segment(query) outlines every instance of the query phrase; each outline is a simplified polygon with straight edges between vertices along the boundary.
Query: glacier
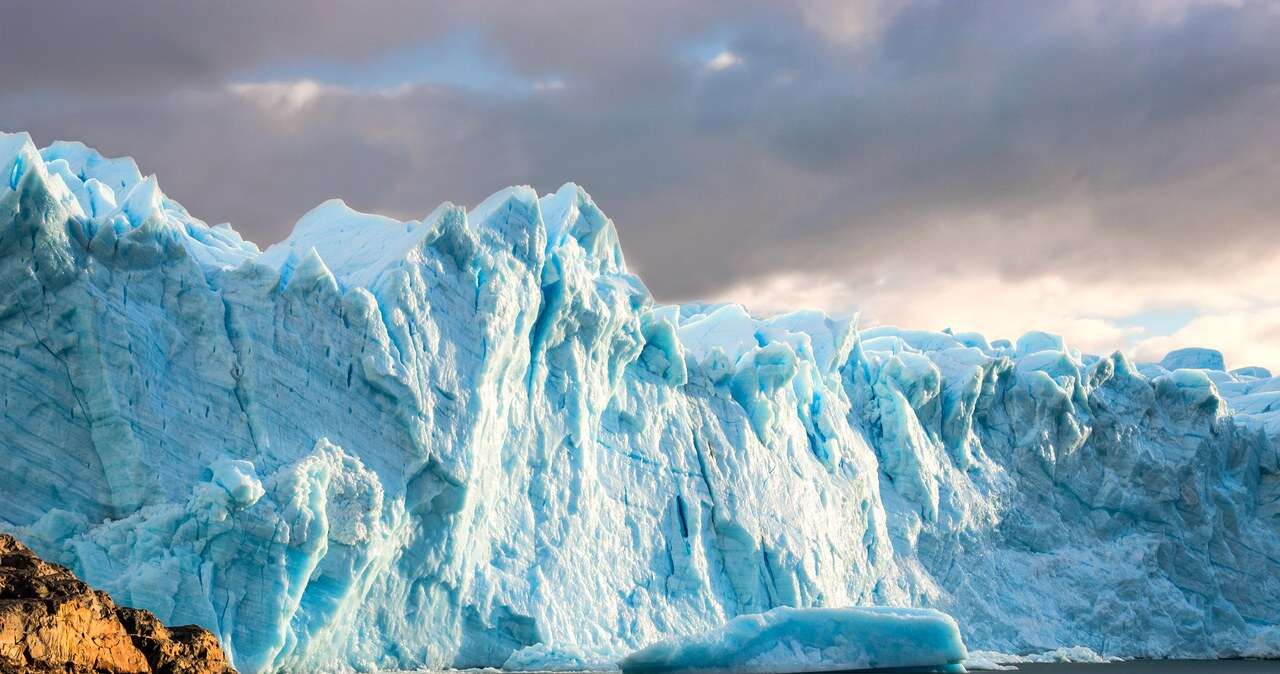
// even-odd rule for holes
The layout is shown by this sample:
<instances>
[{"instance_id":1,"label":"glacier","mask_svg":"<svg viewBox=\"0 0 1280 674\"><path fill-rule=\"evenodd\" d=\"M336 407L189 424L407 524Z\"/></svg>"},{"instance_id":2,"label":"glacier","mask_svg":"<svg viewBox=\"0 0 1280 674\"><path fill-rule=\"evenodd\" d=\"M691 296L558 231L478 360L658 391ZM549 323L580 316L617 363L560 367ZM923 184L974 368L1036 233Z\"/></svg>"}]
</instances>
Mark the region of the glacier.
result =
<instances>
[{"instance_id":1,"label":"glacier","mask_svg":"<svg viewBox=\"0 0 1280 674\"><path fill-rule=\"evenodd\" d=\"M593 661L779 607L884 606L934 608L954 616L970 649L1021 654L1077 647L1121 657L1216 657L1280 652L1280 380L1258 366L1226 371L1220 354L1206 350L1172 354L1163 364L1081 353L1047 332L991 342L979 334L870 327L814 311L755 317L735 304L658 304L626 264L614 224L576 184L544 196L527 187L506 188L470 210L446 202L421 220L402 222L327 201L303 217L289 237L263 251L226 225L208 226L166 195L131 159L109 159L77 142L38 148L21 133L0 135L0 526L125 604L149 609L167 623L199 623L218 635L241 672L496 666L564 657Z\"/></svg>"}]
</instances>

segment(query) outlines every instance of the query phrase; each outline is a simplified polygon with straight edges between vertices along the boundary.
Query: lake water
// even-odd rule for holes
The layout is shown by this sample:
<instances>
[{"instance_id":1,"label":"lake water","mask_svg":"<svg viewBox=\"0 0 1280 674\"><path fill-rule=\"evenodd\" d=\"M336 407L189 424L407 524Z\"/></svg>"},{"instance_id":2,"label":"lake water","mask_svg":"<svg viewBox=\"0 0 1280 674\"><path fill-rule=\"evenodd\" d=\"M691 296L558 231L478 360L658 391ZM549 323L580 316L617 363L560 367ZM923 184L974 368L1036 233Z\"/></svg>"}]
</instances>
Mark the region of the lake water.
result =
<instances>
[{"instance_id":1,"label":"lake water","mask_svg":"<svg viewBox=\"0 0 1280 674\"><path fill-rule=\"evenodd\" d=\"M1004 670L1033 674L1280 674L1280 660L1143 660L1102 664L1068 663L1028 663L1016 665L1017 670ZM465 672L490 673L498 670L451 670L447 673L419 671L411 674L461 674Z\"/></svg>"},{"instance_id":2,"label":"lake water","mask_svg":"<svg viewBox=\"0 0 1280 674\"><path fill-rule=\"evenodd\" d=\"M1031 674L1176 674L1280 674L1280 660L1217 660L1205 661L1183 660L1142 660L1136 661L1102 664L1061 663L1039 664L1019 664L1016 671Z\"/></svg>"}]
</instances>

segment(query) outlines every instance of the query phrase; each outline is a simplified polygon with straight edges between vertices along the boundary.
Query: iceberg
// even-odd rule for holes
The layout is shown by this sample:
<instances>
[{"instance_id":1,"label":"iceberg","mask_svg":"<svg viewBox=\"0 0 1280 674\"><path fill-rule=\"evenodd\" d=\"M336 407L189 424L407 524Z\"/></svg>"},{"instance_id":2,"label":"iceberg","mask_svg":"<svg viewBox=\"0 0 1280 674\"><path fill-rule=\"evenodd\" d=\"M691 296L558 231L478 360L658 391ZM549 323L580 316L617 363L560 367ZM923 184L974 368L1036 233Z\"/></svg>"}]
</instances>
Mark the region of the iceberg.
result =
<instances>
[{"instance_id":1,"label":"iceberg","mask_svg":"<svg viewBox=\"0 0 1280 674\"><path fill-rule=\"evenodd\" d=\"M628 268L615 225L578 184L542 196L529 187L506 188L472 209L447 203L408 223L355 211L336 200L319 205L284 240L262 251L230 227L198 221L129 159L109 159L76 142L38 149L26 134L0 134L0 498L0 527L125 604L150 610L166 623L199 624L216 634L242 673L584 663L782 607L924 606L951 614L970 648L1019 655L1083 646L1105 657L1220 657L1251 653L1273 642L1280 612L1280 380L1261 368L1229 371L1205 356L1136 364L1121 354L1084 355L1047 332L1009 339L877 326L807 310L762 318L734 304L664 306Z\"/></svg>"},{"instance_id":2,"label":"iceberg","mask_svg":"<svg viewBox=\"0 0 1280 674\"><path fill-rule=\"evenodd\" d=\"M951 617L936 610L880 607L802 609L781 607L759 614L738 616L719 628L698 635L655 643L620 660L619 666L623 674L663 674L729 672L747 674L782 674L900 668L910 668L914 671L965 672L961 664L968 656L957 625Z\"/></svg>"}]
</instances>

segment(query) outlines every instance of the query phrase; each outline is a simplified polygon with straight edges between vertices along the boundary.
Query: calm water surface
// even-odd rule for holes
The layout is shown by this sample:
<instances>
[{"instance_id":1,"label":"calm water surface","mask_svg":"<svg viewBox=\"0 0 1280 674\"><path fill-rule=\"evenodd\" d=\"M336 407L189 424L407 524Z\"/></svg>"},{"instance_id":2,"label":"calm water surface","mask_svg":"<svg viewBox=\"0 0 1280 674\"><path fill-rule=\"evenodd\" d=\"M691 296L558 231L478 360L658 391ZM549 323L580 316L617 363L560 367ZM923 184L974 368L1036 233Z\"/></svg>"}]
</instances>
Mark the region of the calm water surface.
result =
<instances>
[{"instance_id":1,"label":"calm water surface","mask_svg":"<svg viewBox=\"0 0 1280 674\"><path fill-rule=\"evenodd\" d=\"M1159 674L1163 673L1178 674L1194 674L1202 672L1206 674L1280 674L1280 660L1217 660L1205 661L1183 660L1145 660L1105 664L1060 663L1042 664L1019 664L1016 671L1037 674Z\"/></svg>"},{"instance_id":2,"label":"calm water surface","mask_svg":"<svg viewBox=\"0 0 1280 674\"><path fill-rule=\"evenodd\" d=\"M1030 674L1232 674L1280 674L1280 660L1142 660L1136 661L1101 664L1069 663L1028 663L1016 665L1017 670L1002 670ZM493 674L502 670L416 670L387 674ZM611 672L595 674L617 674L617 669ZM904 674L911 670L895 670ZM581 672L577 674L593 674L589 672ZM846 674L860 674L855 671ZM828 674L841 674L836 671ZM862 670L861 674L866 674L866 670ZM970 670L976 672L986 670Z\"/></svg>"}]
</instances>

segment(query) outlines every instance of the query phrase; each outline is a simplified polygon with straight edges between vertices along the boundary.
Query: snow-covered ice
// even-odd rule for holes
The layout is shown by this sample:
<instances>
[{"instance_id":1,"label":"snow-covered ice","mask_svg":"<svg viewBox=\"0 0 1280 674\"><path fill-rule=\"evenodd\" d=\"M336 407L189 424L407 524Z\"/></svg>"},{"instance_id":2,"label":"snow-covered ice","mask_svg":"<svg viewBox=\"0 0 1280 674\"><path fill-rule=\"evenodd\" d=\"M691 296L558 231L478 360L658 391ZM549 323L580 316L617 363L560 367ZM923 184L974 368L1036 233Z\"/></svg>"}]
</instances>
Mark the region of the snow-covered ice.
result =
<instances>
[{"instance_id":1,"label":"snow-covered ice","mask_svg":"<svg viewBox=\"0 0 1280 674\"><path fill-rule=\"evenodd\" d=\"M1280 605L1280 377L1206 352L1175 354L1161 364L1082 354L1046 332L990 341L979 334L872 327L810 311L761 318L733 305L660 306L627 268L614 225L577 184L542 197L529 188L504 189L471 211L448 203L409 223L359 213L334 200L308 213L289 238L263 252L227 226L209 226L190 215L129 159L107 159L75 142L37 149L23 133L0 137L0 525L126 604L148 608L170 623L200 623L219 635L241 671L493 666L591 660L779 607L886 606L934 607L955 617L970 648L1033 654L1078 645L1109 657L1211 657L1260 652L1274 644Z\"/></svg>"},{"instance_id":2,"label":"snow-covered ice","mask_svg":"<svg viewBox=\"0 0 1280 674\"><path fill-rule=\"evenodd\" d=\"M723 626L701 634L658 642L631 654L618 663L623 674L683 674L720 672L750 674L778 674L910 667L923 671L965 671L961 665L967 654L958 627L951 617L936 610L881 607L833 608L802 608L778 607L764 613L738 616Z\"/></svg>"}]
</instances>

